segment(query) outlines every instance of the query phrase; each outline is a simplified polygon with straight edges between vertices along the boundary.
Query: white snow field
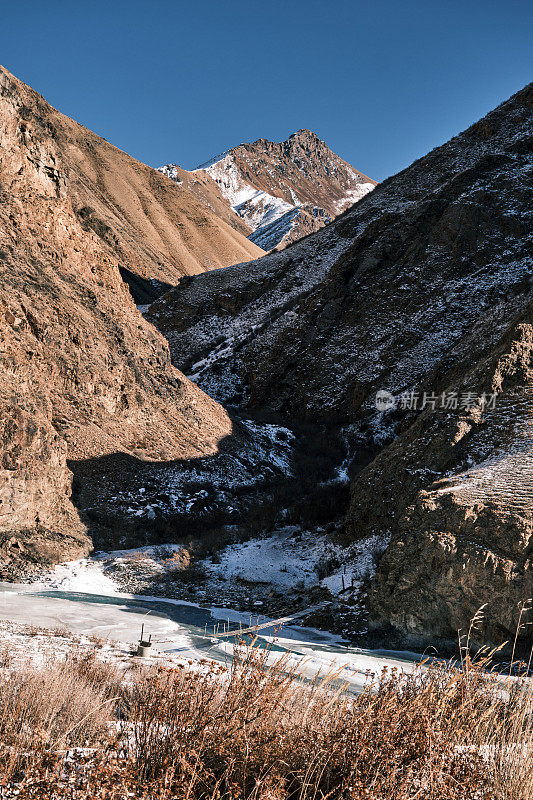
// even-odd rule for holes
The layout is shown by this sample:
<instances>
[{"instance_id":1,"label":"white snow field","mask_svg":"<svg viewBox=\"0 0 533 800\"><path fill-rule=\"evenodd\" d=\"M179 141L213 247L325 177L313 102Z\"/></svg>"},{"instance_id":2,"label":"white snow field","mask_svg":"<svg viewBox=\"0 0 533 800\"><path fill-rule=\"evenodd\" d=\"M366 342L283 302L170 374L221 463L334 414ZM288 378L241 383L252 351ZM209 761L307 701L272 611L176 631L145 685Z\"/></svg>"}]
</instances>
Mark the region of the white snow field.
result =
<instances>
[{"instance_id":1,"label":"white snow field","mask_svg":"<svg viewBox=\"0 0 533 800\"><path fill-rule=\"evenodd\" d=\"M297 526L286 526L275 531L269 536L251 539L243 543L230 545L218 553L216 559L208 558L204 561L206 573L228 580L245 580L260 584L266 584L285 590L304 588L319 585L327 587L332 595L339 595L345 586L357 589L364 578L373 576L374 570L373 554L377 551L383 552L388 538L381 536L372 536L346 547L334 544L325 537L301 529ZM328 562L337 564L335 569L327 569L328 576L321 578L318 572L321 565Z\"/></svg>"}]
</instances>

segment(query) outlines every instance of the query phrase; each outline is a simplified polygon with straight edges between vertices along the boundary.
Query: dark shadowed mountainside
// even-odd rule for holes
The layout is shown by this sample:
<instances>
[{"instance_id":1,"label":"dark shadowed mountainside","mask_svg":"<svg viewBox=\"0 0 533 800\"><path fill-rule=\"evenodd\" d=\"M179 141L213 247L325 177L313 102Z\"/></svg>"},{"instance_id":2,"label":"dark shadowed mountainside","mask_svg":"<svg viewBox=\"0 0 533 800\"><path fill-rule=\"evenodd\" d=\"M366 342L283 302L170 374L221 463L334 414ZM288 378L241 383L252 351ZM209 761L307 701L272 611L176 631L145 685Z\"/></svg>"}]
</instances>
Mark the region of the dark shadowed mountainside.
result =
<instances>
[{"instance_id":1,"label":"dark shadowed mountainside","mask_svg":"<svg viewBox=\"0 0 533 800\"><path fill-rule=\"evenodd\" d=\"M458 627L465 628L478 607L487 602L485 632L494 640L513 635L521 604L532 596L533 471L532 402L533 377L532 260L532 128L533 88L528 86L470 128L382 184L327 227L281 252L248 265L187 279L150 308L150 318L169 339L173 361L217 399L342 427L353 453L374 453L367 466L354 476L344 535L350 542L377 532L390 542L370 586L368 606L373 626L389 625L412 636L454 638ZM375 395L381 389L394 396L389 409L376 408ZM408 398L418 396L417 408L409 407Z\"/></svg>"}]
</instances>

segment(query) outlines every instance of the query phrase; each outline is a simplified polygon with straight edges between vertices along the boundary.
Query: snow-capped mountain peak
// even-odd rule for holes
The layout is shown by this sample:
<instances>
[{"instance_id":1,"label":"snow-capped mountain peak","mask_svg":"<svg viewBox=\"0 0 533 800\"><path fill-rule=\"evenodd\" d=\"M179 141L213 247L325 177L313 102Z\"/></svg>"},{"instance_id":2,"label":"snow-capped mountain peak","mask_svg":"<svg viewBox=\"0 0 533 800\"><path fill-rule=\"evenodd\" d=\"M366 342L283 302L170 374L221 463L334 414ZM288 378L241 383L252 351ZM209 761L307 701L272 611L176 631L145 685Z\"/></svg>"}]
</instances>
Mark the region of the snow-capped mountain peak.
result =
<instances>
[{"instance_id":1,"label":"snow-capped mountain peak","mask_svg":"<svg viewBox=\"0 0 533 800\"><path fill-rule=\"evenodd\" d=\"M260 139L251 144L245 143L218 155L186 174L193 179L186 188L200 187L205 200L206 184L230 206L225 211L247 227L250 240L264 249L279 248L321 227L373 189L377 183L359 172L330 150L316 134L306 129L301 129L280 143ZM159 170L174 180L183 180L184 171L170 163Z\"/></svg>"}]
</instances>

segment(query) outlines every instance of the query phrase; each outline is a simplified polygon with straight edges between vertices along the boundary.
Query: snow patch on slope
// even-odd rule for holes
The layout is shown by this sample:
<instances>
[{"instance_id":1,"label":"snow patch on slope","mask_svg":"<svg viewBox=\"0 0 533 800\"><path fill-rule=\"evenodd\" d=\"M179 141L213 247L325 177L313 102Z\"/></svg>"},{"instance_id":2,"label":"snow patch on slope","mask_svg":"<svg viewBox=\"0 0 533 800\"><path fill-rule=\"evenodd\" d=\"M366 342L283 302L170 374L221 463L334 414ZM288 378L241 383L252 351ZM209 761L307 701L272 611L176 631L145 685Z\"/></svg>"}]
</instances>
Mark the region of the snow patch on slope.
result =
<instances>
[{"instance_id":1,"label":"snow patch on slope","mask_svg":"<svg viewBox=\"0 0 533 800\"><path fill-rule=\"evenodd\" d=\"M117 585L111 578L104 574L104 569L101 561L88 558L78 560L57 565L50 572L45 574L40 581L41 585L49 589L107 596L117 594Z\"/></svg>"},{"instance_id":2,"label":"snow patch on slope","mask_svg":"<svg viewBox=\"0 0 533 800\"><path fill-rule=\"evenodd\" d=\"M367 182L359 184L355 189L347 190L345 197L337 202L336 206L338 214L357 202L363 197L375 188L375 185Z\"/></svg>"},{"instance_id":3,"label":"snow patch on slope","mask_svg":"<svg viewBox=\"0 0 533 800\"><path fill-rule=\"evenodd\" d=\"M177 165L171 164L158 167L157 170L171 179L180 185L183 183L178 177Z\"/></svg>"},{"instance_id":4,"label":"snow patch on slope","mask_svg":"<svg viewBox=\"0 0 533 800\"><path fill-rule=\"evenodd\" d=\"M198 167L195 171L205 171L218 186L222 195L227 199L235 213L242 218L255 234L259 233L266 227L270 227L277 221L286 217L287 212L294 212L297 206L291 204L279 197L274 196L263 190L259 190L245 181L239 169L236 165L234 156L230 153L225 153ZM278 226L276 233L280 237L274 241L271 232L268 237L268 247L274 247L292 228L295 213L287 217L284 225ZM256 242L256 237L251 240Z\"/></svg>"},{"instance_id":5,"label":"snow patch on slope","mask_svg":"<svg viewBox=\"0 0 533 800\"><path fill-rule=\"evenodd\" d=\"M208 173L219 187L223 195L230 203L234 209L251 199L254 195L258 194L258 190L243 180L241 173L236 165L234 156L228 154L216 161L208 167L198 168L195 172L201 169Z\"/></svg>"},{"instance_id":6,"label":"snow patch on slope","mask_svg":"<svg viewBox=\"0 0 533 800\"><path fill-rule=\"evenodd\" d=\"M332 595L339 595L345 590L358 590L363 580L373 575L377 556L383 552L388 541L386 536L371 536L348 547L337 544L327 538L308 531L302 531L298 526L286 526L268 537L252 539L246 542L229 546L215 558L207 558L203 565L207 575L230 581L240 580L273 586L278 589L306 589L319 585L328 589Z\"/></svg>"},{"instance_id":7,"label":"snow patch on slope","mask_svg":"<svg viewBox=\"0 0 533 800\"><path fill-rule=\"evenodd\" d=\"M296 208L282 199L273 196L263 191L255 191L253 195L243 202L236 206L232 206L234 211L245 220L254 232L267 226L285 215L287 211L291 211Z\"/></svg>"},{"instance_id":8,"label":"snow patch on slope","mask_svg":"<svg viewBox=\"0 0 533 800\"><path fill-rule=\"evenodd\" d=\"M278 218L267 224L262 225L248 237L252 242L266 251L271 250L284 241L297 223L301 212L301 207L291 208Z\"/></svg>"}]
</instances>

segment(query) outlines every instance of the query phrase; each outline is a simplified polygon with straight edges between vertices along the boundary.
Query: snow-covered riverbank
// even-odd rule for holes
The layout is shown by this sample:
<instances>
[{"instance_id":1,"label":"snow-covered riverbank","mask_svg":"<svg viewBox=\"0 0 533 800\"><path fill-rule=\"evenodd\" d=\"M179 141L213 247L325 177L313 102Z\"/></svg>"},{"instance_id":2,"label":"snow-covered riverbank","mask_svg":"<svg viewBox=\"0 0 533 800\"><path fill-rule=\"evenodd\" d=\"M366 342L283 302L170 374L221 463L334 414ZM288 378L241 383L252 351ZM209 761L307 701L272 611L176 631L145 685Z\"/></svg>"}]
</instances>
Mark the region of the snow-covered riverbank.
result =
<instances>
[{"instance_id":1,"label":"snow-covered riverbank","mask_svg":"<svg viewBox=\"0 0 533 800\"><path fill-rule=\"evenodd\" d=\"M63 629L75 635L115 641L126 647L133 646L139 638L142 625L152 636L156 650L170 658L178 657L193 661L209 658L219 661L230 661L232 654L232 637L216 637L225 631L268 623L268 617L235 611L227 608L203 608L196 604L167 599L124 594L104 572L101 559L85 559L57 567L39 582L31 585L0 584L0 619L13 623L28 624L48 629ZM417 655L412 653L361 650L344 646L338 636L298 625L296 620L261 628L257 633L258 643L263 646L269 644L273 647L272 658L289 651L289 663L297 665L300 673L309 678L335 670L339 670L339 677L348 683L352 691L359 691L368 679L368 673L376 675L386 666L410 672Z\"/></svg>"},{"instance_id":2,"label":"snow-covered riverbank","mask_svg":"<svg viewBox=\"0 0 533 800\"><path fill-rule=\"evenodd\" d=\"M213 553L195 556L187 547L178 544L148 545L134 549L95 553L91 558L58 566L38 580L51 588L108 595L116 592L173 599L207 607L231 608L249 614L261 613L275 619L297 611L305 617L309 609L315 609L301 625L327 629L347 638L354 643L354 637L366 634L366 619L361 594L365 582L373 575L377 557L385 545L384 536L373 536L343 547L322 529L311 531L297 525L283 525L262 536L228 542Z\"/></svg>"}]
</instances>

